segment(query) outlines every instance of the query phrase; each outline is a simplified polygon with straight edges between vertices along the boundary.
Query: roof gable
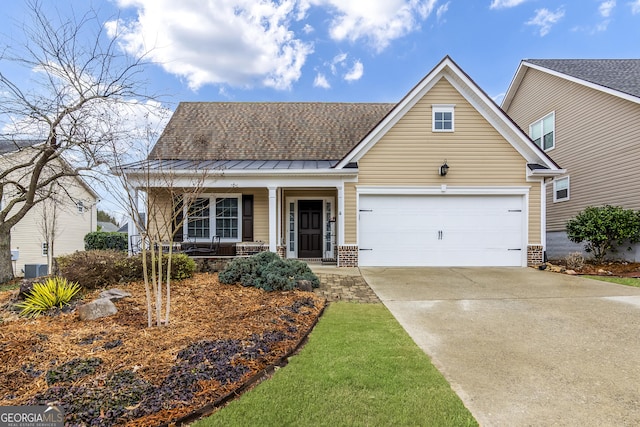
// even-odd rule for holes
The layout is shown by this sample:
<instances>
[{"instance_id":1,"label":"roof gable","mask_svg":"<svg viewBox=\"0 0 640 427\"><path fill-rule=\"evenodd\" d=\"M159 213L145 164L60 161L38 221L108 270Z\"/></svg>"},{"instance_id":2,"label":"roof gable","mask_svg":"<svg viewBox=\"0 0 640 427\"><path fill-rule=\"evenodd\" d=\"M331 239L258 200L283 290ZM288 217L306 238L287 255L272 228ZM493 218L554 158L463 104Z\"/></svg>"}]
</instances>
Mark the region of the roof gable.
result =
<instances>
[{"instance_id":1,"label":"roof gable","mask_svg":"<svg viewBox=\"0 0 640 427\"><path fill-rule=\"evenodd\" d=\"M38 146L44 142L41 140L35 140L26 139L18 140L0 139L0 157L5 156L10 158L18 153L22 152L25 150L34 150L34 153L38 153L35 150L39 150ZM93 189L81 175L70 175L70 177L76 179L85 190L93 197L97 199L101 196ZM59 162L62 168L71 168L70 164L61 155L55 160Z\"/></svg>"},{"instance_id":2,"label":"roof gable","mask_svg":"<svg viewBox=\"0 0 640 427\"><path fill-rule=\"evenodd\" d=\"M239 103L217 102L184 102L179 105L149 156L153 160L315 160L339 160L354 146L392 109L395 104L369 103Z\"/></svg>"},{"instance_id":3,"label":"roof gable","mask_svg":"<svg viewBox=\"0 0 640 427\"><path fill-rule=\"evenodd\" d=\"M528 59L521 62L502 103L502 108L508 109L528 69L535 69L575 83L619 97L640 104L640 59Z\"/></svg>"},{"instance_id":4,"label":"roof gable","mask_svg":"<svg viewBox=\"0 0 640 427\"><path fill-rule=\"evenodd\" d=\"M356 162L364 156L385 134L433 88L436 83L443 79L449 83L509 142L528 163L540 164L549 169L554 170L560 169L551 158L532 142L528 136L499 108L491 98L478 87L475 83L448 55L410 91L382 121L352 150L344 157L336 167L343 167L352 162Z\"/></svg>"}]
</instances>

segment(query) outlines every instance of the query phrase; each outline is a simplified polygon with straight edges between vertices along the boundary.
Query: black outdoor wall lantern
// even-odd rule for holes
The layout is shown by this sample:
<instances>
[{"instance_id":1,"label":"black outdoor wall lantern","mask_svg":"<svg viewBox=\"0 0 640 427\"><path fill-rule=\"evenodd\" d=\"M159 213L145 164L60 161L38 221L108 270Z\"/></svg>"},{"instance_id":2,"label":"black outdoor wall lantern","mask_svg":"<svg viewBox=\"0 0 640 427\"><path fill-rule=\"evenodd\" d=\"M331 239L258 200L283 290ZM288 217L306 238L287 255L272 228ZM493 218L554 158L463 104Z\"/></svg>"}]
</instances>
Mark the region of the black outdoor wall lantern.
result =
<instances>
[{"instance_id":1,"label":"black outdoor wall lantern","mask_svg":"<svg viewBox=\"0 0 640 427\"><path fill-rule=\"evenodd\" d=\"M440 176L444 176L447 175L448 169L450 168L447 164L446 158L444 162L439 168L439 174Z\"/></svg>"}]
</instances>

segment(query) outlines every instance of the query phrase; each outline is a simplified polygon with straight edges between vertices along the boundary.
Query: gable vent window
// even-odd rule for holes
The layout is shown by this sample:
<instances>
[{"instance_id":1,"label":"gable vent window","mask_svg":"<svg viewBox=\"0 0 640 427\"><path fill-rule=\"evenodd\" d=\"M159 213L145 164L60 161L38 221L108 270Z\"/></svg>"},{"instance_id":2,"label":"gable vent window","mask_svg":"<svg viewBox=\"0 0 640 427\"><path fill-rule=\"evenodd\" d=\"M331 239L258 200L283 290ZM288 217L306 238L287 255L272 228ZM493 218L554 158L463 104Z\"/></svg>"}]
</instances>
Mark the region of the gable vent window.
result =
<instances>
[{"instance_id":1,"label":"gable vent window","mask_svg":"<svg viewBox=\"0 0 640 427\"><path fill-rule=\"evenodd\" d=\"M570 188L569 183L570 185L569 177L562 178L556 179L553 182L553 197L554 195L553 202L559 202L569 200L570 194L569 192Z\"/></svg>"},{"instance_id":2,"label":"gable vent window","mask_svg":"<svg viewBox=\"0 0 640 427\"><path fill-rule=\"evenodd\" d=\"M553 112L543 118L531 124L529 128L529 134L534 143L544 150L549 150L555 148L555 113Z\"/></svg>"},{"instance_id":3,"label":"gable vent window","mask_svg":"<svg viewBox=\"0 0 640 427\"><path fill-rule=\"evenodd\" d=\"M455 122L454 105L432 105L432 132L453 132Z\"/></svg>"}]
</instances>

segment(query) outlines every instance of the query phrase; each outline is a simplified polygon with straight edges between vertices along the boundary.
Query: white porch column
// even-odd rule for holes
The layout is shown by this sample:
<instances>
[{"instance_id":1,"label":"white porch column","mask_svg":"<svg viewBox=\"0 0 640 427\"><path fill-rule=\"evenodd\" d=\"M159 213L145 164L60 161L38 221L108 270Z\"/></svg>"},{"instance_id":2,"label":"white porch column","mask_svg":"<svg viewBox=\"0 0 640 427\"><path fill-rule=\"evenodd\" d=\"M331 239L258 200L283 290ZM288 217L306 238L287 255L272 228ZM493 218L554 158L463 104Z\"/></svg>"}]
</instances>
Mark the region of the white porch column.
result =
<instances>
[{"instance_id":1,"label":"white porch column","mask_svg":"<svg viewBox=\"0 0 640 427\"><path fill-rule=\"evenodd\" d=\"M269 251L277 254L277 191L277 187L268 187L269 197Z\"/></svg>"},{"instance_id":2,"label":"white porch column","mask_svg":"<svg viewBox=\"0 0 640 427\"><path fill-rule=\"evenodd\" d=\"M344 185L337 186L338 198L338 214L337 218L338 230L338 236L337 243L339 247L345 244L345 229L344 206Z\"/></svg>"}]
</instances>

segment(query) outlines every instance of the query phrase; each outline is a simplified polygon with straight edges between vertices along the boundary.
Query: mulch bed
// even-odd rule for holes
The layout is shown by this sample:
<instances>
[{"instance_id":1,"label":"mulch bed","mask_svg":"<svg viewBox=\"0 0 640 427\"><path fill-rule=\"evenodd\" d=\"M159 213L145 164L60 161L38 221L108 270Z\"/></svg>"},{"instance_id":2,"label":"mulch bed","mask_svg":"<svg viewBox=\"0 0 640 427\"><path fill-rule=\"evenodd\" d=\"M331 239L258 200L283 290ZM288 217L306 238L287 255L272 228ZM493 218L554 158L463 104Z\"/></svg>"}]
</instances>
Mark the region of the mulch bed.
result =
<instances>
[{"instance_id":1,"label":"mulch bed","mask_svg":"<svg viewBox=\"0 0 640 427\"><path fill-rule=\"evenodd\" d=\"M586 262L580 266L575 266L569 265L563 260L550 260L551 264L564 267L568 270L573 270L580 275L592 275L625 277L640 278L640 263L628 262L610 262L598 263Z\"/></svg>"},{"instance_id":2,"label":"mulch bed","mask_svg":"<svg viewBox=\"0 0 640 427\"><path fill-rule=\"evenodd\" d=\"M81 322L75 311L29 320L21 318L9 309L17 291L0 291L0 405L55 404L64 406L68 425L113 425L146 426L159 425L179 419L228 395L238 391L266 368L278 363L297 348L313 327L325 306L325 300L308 291L269 292L237 285L220 285L215 274L197 274L194 278L173 284L170 325L147 328L144 288L141 283L118 286L133 296L116 302L117 315L93 321ZM85 294L84 302L96 298L99 290Z\"/></svg>"}]
</instances>

